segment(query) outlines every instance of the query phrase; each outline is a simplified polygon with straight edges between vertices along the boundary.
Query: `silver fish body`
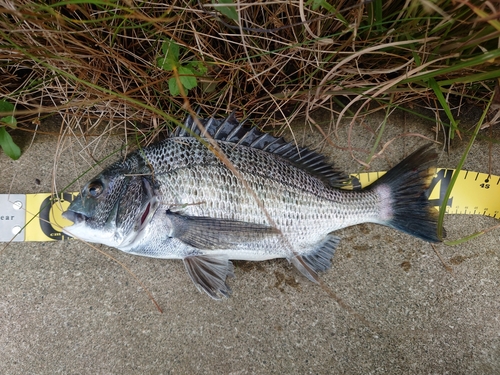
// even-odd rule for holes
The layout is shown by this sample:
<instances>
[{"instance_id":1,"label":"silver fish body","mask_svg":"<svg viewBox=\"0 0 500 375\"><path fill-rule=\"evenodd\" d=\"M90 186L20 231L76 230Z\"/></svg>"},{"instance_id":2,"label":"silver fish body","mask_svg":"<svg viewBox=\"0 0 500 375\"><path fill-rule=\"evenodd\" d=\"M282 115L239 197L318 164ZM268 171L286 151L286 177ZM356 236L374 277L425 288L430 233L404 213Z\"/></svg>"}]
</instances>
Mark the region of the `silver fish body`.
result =
<instances>
[{"instance_id":1,"label":"silver fish body","mask_svg":"<svg viewBox=\"0 0 500 375\"><path fill-rule=\"evenodd\" d=\"M132 254L160 258L183 259L187 270L197 287L214 298L231 293L225 278L234 274L231 259L252 260L256 261L277 258L288 258L308 279L316 280L316 272L328 270L339 238L331 232L356 224L370 222L390 226L428 241L438 241L436 234L436 213L425 197L424 192L432 175L436 153L426 145L404 160L373 185L360 191L341 190L348 182L348 178L323 161L323 156L250 128L243 127L232 115L223 120L201 120L214 145L210 145L192 118L169 139L132 153L124 160L113 164L89 182L63 215L75 224L65 228L65 233L92 242L102 243Z\"/></svg>"}]
</instances>

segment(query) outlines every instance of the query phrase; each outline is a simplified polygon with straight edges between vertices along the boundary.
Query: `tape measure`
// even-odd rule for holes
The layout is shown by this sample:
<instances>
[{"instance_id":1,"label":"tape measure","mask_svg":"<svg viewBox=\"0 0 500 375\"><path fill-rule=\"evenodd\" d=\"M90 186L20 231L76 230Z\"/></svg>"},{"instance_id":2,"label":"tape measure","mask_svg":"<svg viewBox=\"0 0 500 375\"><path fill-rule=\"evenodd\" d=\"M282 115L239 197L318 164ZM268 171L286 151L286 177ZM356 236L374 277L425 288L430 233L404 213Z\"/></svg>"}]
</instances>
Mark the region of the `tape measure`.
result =
<instances>
[{"instance_id":1,"label":"tape measure","mask_svg":"<svg viewBox=\"0 0 500 375\"><path fill-rule=\"evenodd\" d=\"M61 232L61 228L73 224L60 215L66 210L78 193L61 193L57 195L43 193L41 194L0 194L0 242L47 241L53 241L67 239L71 237ZM496 218L500 218L500 177L476 172L461 170L446 206L446 214L473 214L489 216ZM445 194L455 170L439 168L426 193L427 197L438 209L441 205ZM382 176L386 172L369 172L352 175L352 183L355 190L367 186Z\"/></svg>"},{"instance_id":2,"label":"tape measure","mask_svg":"<svg viewBox=\"0 0 500 375\"><path fill-rule=\"evenodd\" d=\"M450 196L446 205L446 214L471 214L489 216L495 218L500 218L500 176L490 175L490 174L461 170L456 181ZM436 208L440 208L443 202L444 197L455 170L451 169L438 168L435 175L426 191L426 195ZM357 180L360 187L365 187L373 182L386 172L370 172L353 175L353 185L356 189Z\"/></svg>"}]
</instances>

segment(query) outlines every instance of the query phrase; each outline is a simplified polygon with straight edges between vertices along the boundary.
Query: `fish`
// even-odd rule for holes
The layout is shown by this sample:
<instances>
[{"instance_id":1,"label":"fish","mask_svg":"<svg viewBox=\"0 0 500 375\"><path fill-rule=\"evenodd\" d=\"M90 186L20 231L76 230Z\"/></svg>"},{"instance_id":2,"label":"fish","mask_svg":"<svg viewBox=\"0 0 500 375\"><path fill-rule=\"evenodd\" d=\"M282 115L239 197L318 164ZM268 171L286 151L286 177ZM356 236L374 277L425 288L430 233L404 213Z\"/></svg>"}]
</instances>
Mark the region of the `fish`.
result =
<instances>
[{"instance_id":1,"label":"fish","mask_svg":"<svg viewBox=\"0 0 500 375\"><path fill-rule=\"evenodd\" d=\"M407 157L372 184L362 189L345 189L351 185L350 177L325 160L325 156L307 148L303 148L238 121L234 113L224 118L201 118L189 116L167 139L132 152L108 167L88 182L62 215L73 223L62 230L66 234L90 242L103 244L131 254L162 259L181 259L196 288L216 300L233 293L227 281L234 276L233 260L260 261L285 257L308 279L318 283L318 273L328 271L340 239L334 232L360 223L373 223L387 226L428 242L439 242L437 231L437 211L428 200L425 193L435 172L436 153L431 144L424 145Z\"/></svg>"}]
</instances>

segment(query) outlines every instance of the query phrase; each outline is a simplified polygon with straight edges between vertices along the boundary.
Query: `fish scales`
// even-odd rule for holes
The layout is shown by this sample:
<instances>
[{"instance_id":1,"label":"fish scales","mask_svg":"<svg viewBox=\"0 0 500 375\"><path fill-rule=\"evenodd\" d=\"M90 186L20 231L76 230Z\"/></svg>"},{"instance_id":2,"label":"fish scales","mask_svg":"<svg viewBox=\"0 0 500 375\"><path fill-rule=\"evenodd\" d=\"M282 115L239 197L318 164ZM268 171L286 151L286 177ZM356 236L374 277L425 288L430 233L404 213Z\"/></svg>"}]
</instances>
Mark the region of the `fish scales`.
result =
<instances>
[{"instance_id":1,"label":"fish scales","mask_svg":"<svg viewBox=\"0 0 500 375\"><path fill-rule=\"evenodd\" d=\"M215 217L269 225L267 217L251 192L255 193L262 203L264 208L277 226L284 233L300 235L311 232L311 227L323 235L346 226L376 218L381 203L377 195L372 192L366 192L359 194L328 189L321 191L321 195L305 191L300 188L267 178L240 171L242 180L235 177L228 169L222 166L197 166L174 171L168 175L169 184L161 184L162 203L181 207L186 215ZM317 242L319 237L308 235L313 240L309 244ZM182 184L186 187L181 192L177 187ZM160 182L163 177L158 176Z\"/></svg>"},{"instance_id":2,"label":"fish scales","mask_svg":"<svg viewBox=\"0 0 500 375\"><path fill-rule=\"evenodd\" d=\"M250 187L250 190L211 152L200 141L192 140L186 144L184 140L170 139L152 149L144 151L144 156L154 168L156 178L161 182L166 181L161 186L164 203L182 204L188 202L204 201L206 205L192 205L193 214L208 216L214 214L221 218L231 218L236 220L251 221L259 220L263 224L268 224L266 217L250 192L255 191L258 197L265 203L266 210L277 209L284 212L274 212L273 218L279 219L284 215L305 220L302 216L312 212L316 219L327 218L330 231L338 229L349 223L353 224L360 220L373 217L378 213L377 204L378 196L372 192L356 193L342 192L329 186L325 182L286 162L276 155L249 148L236 148L233 143L217 142L220 148ZM216 210L212 211L211 199L217 202L231 202L231 209ZM175 173L170 173L164 178L162 173L179 169L188 175L176 177ZM177 152L183 152L179 159L182 163L169 164ZM332 227L332 214L334 219L341 220L338 227ZM176 199L174 195L179 194L178 186L185 186L181 196ZM161 150L172 150L171 154L160 153L161 157L156 156ZM323 210L324 214L319 218L316 214L317 210ZM175 146L179 143L188 148L179 149ZM226 200L222 195L224 191L228 194ZM168 169L161 168L169 163ZM202 199L196 195L203 195ZM298 209L306 212L301 213Z\"/></svg>"},{"instance_id":3,"label":"fish scales","mask_svg":"<svg viewBox=\"0 0 500 375\"><path fill-rule=\"evenodd\" d=\"M370 191L361 194L345 192L333 189L317 178L281 160L275 154L265 154L253 149L235 148L233 144L219 142L219 145L234 167L241 175L242 179L237 178L224 164L199 141L170 139L157 147L139 153L154 167L154 174L160 185L162 203L168 206L182 207L185 215L210 217L271 225L262 209L251 192L255 192L267 212L283 235L293 237L294 246L292 250L279 238L269 239L262 251L262 258L277 257L285 257L293 251L303 253L310 250L330 232L351 225L375 219L381 203L377 195ZM175 165L168 166L167 173L164 169L155 167L164 165L174 157L159 150L174 150L182 153ZM255 244L240 244L236 252ZM230 257L237 260L242 254L234 254ZM181 149L177 148L177 143L182 145ZM270 168L262 168L263 164Z\"/></svg>"},{"instance_id":4,"label":"fish scales","mask_svg":"<svg viewBox=\"0 0 500 375\"><path fill-rule=\"evenodd\" d=\"M231 294L225 278L234 274L231 259L258 260L287 257L308 279L317 280L317 272L327 270L340 239L331 232L356 224L369 222L387 225L428 241L437 241L437 214L425 197L424 192L432 175L436 153L425 145L399 164L373 185L360 191L341 190L347 183L347 177L325 162L322 156L251 128L244 127L231 116L224 120L202 119L202 124L231 164L230 169L208 148L209 141L203 136L191 117L185 123L187 130L177 130L171 138L134 152L125 159L110 166L89 182L64 214L73 224L64 232L87 240L112 246L128 253L160 258L183 259L187 270L197 287L214 298Z\"/></svg>"}]
</instances>

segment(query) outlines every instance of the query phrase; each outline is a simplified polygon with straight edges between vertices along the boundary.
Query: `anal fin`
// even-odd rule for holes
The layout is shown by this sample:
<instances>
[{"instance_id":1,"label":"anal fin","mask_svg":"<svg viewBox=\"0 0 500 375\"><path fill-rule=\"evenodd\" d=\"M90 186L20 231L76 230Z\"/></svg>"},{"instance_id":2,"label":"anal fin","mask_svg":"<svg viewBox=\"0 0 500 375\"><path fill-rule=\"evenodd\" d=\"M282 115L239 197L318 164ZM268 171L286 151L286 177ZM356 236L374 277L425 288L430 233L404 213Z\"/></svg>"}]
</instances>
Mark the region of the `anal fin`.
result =
<instances>
[{"instance_id":1,"label":"anal fin","mask_svg":"<svg viewBox=\"0 0 500 375\"><path fill-rule=\"evenodd\" d=\"M331 267L331 261L337 247L340 242L340 237L330 234L325 237L325 238L314 250L307 254L303 255L304 261L316 272L323 272L327 270Z\"/></svg>"},{"instance_id":2,"label":"anal fin","mask_svg":"<svg viewBox=\"0 0 500 375\"><path fill-rule=\"evenodd\" d=\"M310 280L314 282L318 282L317 277L317 272L322 272L328 270L331 266L331 260L334 254L336 248L340 242L340 238L332 234L328 234L323 241L320 242L317 247L316 247L308 253L292 258L292 264L305 276Z\"/></svg>"},{"instance_id":3,"label":"anal fin","mask_svg":"<svg viewBox=\"0 0 500 375\"><path fill-rule=\"evenodd\" d=\"M220 300L219 293L228 298L232 291L226 282L226 277L234 277L234 266L227 256L222 254L215 254L213 255L193 255L183 258L184 264L188 273L198 290L205 292L212 298L218 300Z\"/></svg>"}]
</instances>

